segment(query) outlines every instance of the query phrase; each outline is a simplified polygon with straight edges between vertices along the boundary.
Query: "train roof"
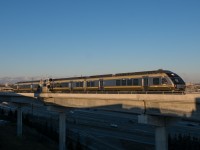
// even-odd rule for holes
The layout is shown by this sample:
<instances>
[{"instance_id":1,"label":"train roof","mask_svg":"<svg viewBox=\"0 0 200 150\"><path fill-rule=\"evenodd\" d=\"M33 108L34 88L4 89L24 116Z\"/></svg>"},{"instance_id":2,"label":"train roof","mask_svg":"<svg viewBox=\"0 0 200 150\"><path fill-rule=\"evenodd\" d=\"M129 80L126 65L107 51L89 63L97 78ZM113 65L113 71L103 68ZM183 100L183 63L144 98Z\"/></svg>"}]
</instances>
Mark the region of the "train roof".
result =
<instances>
[{"instance_id":1,"label":"train roof","mask_svg":"<svg viewBox=\"0 0 200 150\"><path fill-rule=\"evenodd\" d=\"M72 80L81 79L94 78L98 78L107 77L111 77L114 75L110 74L106 74L104 75L98 75L88 76L74 77L64 78L60 78L54 79L54 81L63 80Z\"/></svg>"},{"instance_id":2,"label":"train roof","mask_svg":"<svg viewBox=\"0 0 200 150\"><path fill-rule=\"evenodd\" d=\"M159 70L150 71L134 72L123 73L111 74L98 75L88 76L74 77L64 78L60 78L54 79L54 81L61 80L71 80L80 79L95 78L109 77L120 76L135 75L144 75L151 74L166 73L172 73L171 71L159 69Z\"/></svg>"},{"instance_id":3,"label":"train roof","mask_svg":"<svg viewBox=\"0 0 200 150\"><path fill-rule=\"evenodd\" d=\"M30 83L40 82L40 80L35 80L31 81L21 81L16 83L29 83L32 82Z\"/></svg>"},{"instance_id":4,"label":"train roof","mask_svg":"<svg viewBox=\"0 0 200 150\"><path fill-rule=\"evenodd\" d=\"M152 74L165 73L172 73L172 72L168 70L164 70L160 69L159 70L149 71L136 72L122 73L118 73L114 75L116 76L120 76L133 75L145 75Z\"/></svg>"}]
</instances>

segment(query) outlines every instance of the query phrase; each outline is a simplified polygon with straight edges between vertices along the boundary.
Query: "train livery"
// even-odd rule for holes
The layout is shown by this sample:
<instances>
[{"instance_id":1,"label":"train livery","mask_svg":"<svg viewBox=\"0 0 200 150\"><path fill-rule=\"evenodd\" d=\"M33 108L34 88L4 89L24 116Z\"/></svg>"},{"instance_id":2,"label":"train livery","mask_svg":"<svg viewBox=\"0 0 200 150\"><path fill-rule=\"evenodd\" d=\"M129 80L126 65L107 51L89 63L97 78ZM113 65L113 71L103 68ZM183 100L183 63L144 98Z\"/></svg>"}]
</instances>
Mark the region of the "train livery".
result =
<instances>
[{"instance_id":1,"label":"train livery","mask_svg":"<svg viewBox=\"0 0 200 150\"><path fill-rule=\"evenodd\" d=\"M48 91L51 92L76 92L105 91L184 91L186 86L185 87L185 83L182 78L175 73L172 72L167 70L163 70L159 69L161 70L150 71L136 72L126 73L110 74L90 76L77 77L65 78L53 79L30 81L20 82L16 83L14 87L14 91L19 92L36 92L42 87L47 87Z\"/></svg>"}]
</instances>

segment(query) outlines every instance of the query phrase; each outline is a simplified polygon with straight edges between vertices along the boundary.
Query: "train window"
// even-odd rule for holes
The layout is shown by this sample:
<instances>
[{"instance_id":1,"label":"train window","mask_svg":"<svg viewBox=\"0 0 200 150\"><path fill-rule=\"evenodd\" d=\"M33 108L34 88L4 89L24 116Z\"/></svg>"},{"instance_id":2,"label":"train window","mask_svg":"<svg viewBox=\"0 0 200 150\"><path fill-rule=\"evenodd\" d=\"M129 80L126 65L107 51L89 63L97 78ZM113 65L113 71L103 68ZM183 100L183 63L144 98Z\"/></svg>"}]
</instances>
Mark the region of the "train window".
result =
<instances>
[{"instance_id":1,"label":"train window","mask_svg":"<svg viewBox=\"0 0 200 150\"><path fill-rule=\"evenodd\" d=\"M95 87L95 82L93 81L87 81L87 87ZM83 84L83 82L81 83ZM83 87L83 85L81 86Z\"/></svg>"},{"instance_id":2,"label":"train window","mask_svg":"<svg viewBox=\"0 0 200 150\"><path fill-rule=\"evenodd\" d=\"M80 82L80 87L83 87L83 82Z\"/></svg>"},{"instance_id":3,"label":"train window","mask_svg":"<svg viewBox=\"0 0 200 150\"><path fill-rule=\"evenodd\" d=\"M27 85L23 85L20 87L25 88L29 88L31 86Z\"/></svg>"},{"instance_id":4,"label":"train window","mask_svg":"<svg viewBox=\"0 0 200 150\"><path fill-rule=\"evenodd\" d=\"M91 87L94 87L95 85L94 81L91 81Z\"/></svg>"},{"instance_id":5,"label":"train window","mask_svg":"<svg viewBox=\"0 0 200 150\"><path fill-rule=\"evenodd\" d=\"M80 87L80 83L78 82L76 82L76 87Z\"/></svg>"},{"instance_id":6,"label":"train window","mask_svg":"<svg viewBox=\"0 0 200 150\"><path fill-rule=\"evenodd\" d=\"M159 85L160 84L159 79L160 78L153 78L153 85Z\"/></svg>"},{"instance_id":7,"label":"train window","mask_svg":"<svg viewBox=\"0 0 200 150\"><path fill-rule=\"evenodd\" d=\"M128 86L132 86L132 79L127 79L127 84Z\"/></svg>"},{"instance_id":8,"label":"train window","mask_svg":"<svg viewBox=\"0 0 200 150\"><path fill-rule=\"evenodd\" d=\"M120 86L121 84L121 80L116 80L116 86Z\"/></svg>"},{"instance_id":9,"label":"train window","mask_svg":"<svg viewBox=\"0 0 200 150\"><path fill-rule=\"evenodd\" d=\"M139 79L133 79L133 85L139 85Z\"/></svg>"},{"instance_id":10,"label":"train window","mask_svg":"<svg viewBox=\"0 0 200 150\"><path fill-rule=\"evenodd\" d=\"M54 83L55 87L60 87L60 83L55 83L55 85ZM62 84L64 84L63 82Z\"/></svg>"},{"instance_id":11,"label":"train window","mask_svg":"<svg viewBox=\"0 0 200 150\"><path fill-rule=\"evenodd\" d=\"M90 83L91 82L87 81L87 87L90 87Z\"/></svg>"},{"instance_id":12,"label":"train window","mask_svg":"<svg viewBox=\"0 0 200 150\"><path fill-rule=\"evenodd\" d=\"M162 78L162 84L167 84L168 83L166 79L167 78Z\"/></svg>"},{"instance_id":13,"label":"train window","mask_svg":"<svg viewBox=\"0 0 200 150\"><path fill-rule=\"evenodd\" d=\"M69 83L68 82L64 82L59 84L58 82L56 86L59 87L68 87L69 85Z\"/></svg>"},{"instance_id":14,"label":"train window","mask_svg":"<svg viewBox=\"0 0 200 150\"><path fill-rule=\"evenodd\" d=\"M126 79L122 79L122 86L126 86Z\"/></svg>"},{"instance_id":15,"label":"train window","mask_svg":"<svg viewBox=\"0 0 200 150\"><path fill-rule=\"evenodd\" d=\"M179 79L177 78L174 79L175 83L179 83Z\"/></svg>"},{"instance_id":16,"label":"train window","mask_svg":"<svg viewBox=\"0 0 200 150\"><path fill-rule=\"evenodd\" d=\"M116 86L116 80L104 80L103 82L103 86Z\"/></svg>"},{"instance_id":17,"label":"train window","mask_svg":"<svg viewBox=\"0 0 200 150\"><path fill-rule=\"evenodd\" d=\"M178 78L173 78L175 79L172 79L175 84L180 84L181 82L182 81Z\"/></svg>"},{"instance_id":18,"label":"train window","mask_svg":"<svg viewBox=\"0 0 200 150\"><path fill-rule=\"evenodd\" d=\"M185 84L185 82L179 77L175 77L177 78L172 78L170 79L174 82L172 83L179 84Z\"/></svg>"}]
</instances>

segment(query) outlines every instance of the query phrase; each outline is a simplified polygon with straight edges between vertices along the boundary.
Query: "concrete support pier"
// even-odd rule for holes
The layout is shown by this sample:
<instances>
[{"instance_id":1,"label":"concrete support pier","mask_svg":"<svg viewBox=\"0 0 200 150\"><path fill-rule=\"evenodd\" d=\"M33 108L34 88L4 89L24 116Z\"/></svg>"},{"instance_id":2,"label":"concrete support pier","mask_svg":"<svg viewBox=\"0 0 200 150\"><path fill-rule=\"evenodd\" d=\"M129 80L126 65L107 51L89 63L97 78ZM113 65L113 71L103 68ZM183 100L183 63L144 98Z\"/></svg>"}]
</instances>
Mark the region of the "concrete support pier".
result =
<instances>
[{"instance_id":1,"label":"concrete support pier","mask_svg":"<svg viewBox=\"0 0 200 150\"><path fill-rule=\"evenodd\" d=\"M166 128L166 126L161 126L163 127L156 127L155 136L155 140L156 148L154 149L159 150L168 150L168 134Z\"/></svg>"},{"instance_id":2,"label":"concrete support pier","mask_svg":"<svg viewBox=\"0 0 200 150\"><path fill-rule=\"evenodd\" d=\"M22 137L22 107L20 106L18 106L17 111L17 135L18 137Z\"/></svg>"},{"instance_id":3,"label":"concrete support pier","mask_svg":"<svg viewBox=\"0 0 200 150\"><path fill-rule=\"evenodd\" d=\"M59 113L59 150L66 150L66 115L65 113L66 109L65 107L50 105L49 104L47 109L50 111L53 111Z\"/></svg>"},{"instance_id":4,"label":"concrete support pier","mask_svg":"<svg viewBox=\"0 0 200 150\"><path fill-rule=\"evenodd\" d=\"M154 114L154 116L142 114L138 116L138 122L143 124L147 124L156 126L155 135L155 149L158 150L168 150L168 134L167 129L166 127L176 122L177 121L181 120L180 119L173 117L159 116L155 116Z\"/></svg>"},{"instance_id":5,"label":"concrete support pier","mask_svg":"<svg viewBox=\"0 0 200 150\"><path fill-rule=\"evenodd\" d=\"M59 150L66 150L66 143L65 145L66 141L66 116L64 112L60 112L59 117Z\"/></svg>"}]
</instances>

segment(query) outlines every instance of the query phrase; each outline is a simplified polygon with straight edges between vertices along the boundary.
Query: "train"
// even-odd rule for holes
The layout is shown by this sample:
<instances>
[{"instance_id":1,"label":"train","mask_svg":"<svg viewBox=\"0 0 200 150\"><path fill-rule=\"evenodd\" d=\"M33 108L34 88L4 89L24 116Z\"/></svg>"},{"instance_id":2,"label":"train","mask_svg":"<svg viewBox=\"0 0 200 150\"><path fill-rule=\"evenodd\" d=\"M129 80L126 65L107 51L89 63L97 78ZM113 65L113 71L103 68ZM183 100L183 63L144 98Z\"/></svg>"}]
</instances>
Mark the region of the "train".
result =
<instances>
[{"instance_id":1,"label":"train","mask_svg":"<svg viewBox=\"0 0 200 150\"><path fill-rule=\"evenodd\" d=\"M180 76L175 73L171 71L159 69L159 70L148 71L136 72L121 73L113 74L108 74L88 76L73 77L63 78L57 78L55 79L49 78L45 80L26 81L20 82L15 83L13 88L15 92L41 92L41 88L47 88L46 92L61 92L65 93L88 92L116 92L129 91L133 92L146 91L144 92L153 91L185 91L186 86L184 80Z\"/></svg>"}]
</instances>

